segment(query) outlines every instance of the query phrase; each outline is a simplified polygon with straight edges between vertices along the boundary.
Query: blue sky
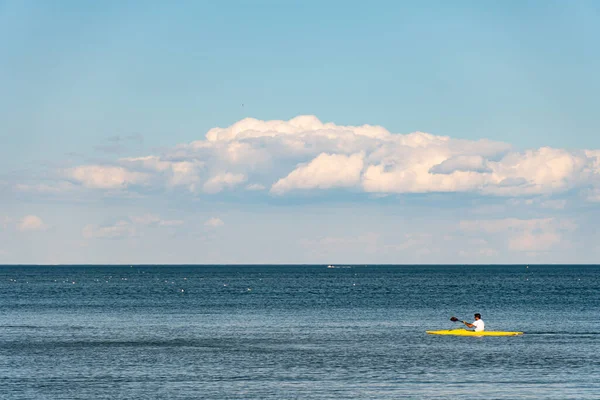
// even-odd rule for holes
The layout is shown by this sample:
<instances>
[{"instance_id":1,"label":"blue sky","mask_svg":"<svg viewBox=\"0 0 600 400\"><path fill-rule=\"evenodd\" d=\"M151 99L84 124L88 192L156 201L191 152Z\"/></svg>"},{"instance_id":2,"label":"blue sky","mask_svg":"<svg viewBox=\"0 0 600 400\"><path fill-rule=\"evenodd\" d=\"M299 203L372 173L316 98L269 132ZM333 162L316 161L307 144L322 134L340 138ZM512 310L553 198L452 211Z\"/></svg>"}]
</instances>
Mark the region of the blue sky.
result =
<instances>
[{"instance_id":1,"label":"blue sky","mask_svg":"<svg viewBox=\"0 0 600 400\"><path fill-rule=\"evenodd\" d=\"M393 262L597 262L594 224L598 222L599 183L597 94L600 90L600 55L596 49L600 33L600 6L594 1L425 2L257 1L208 2L82 2L0 1L0 207L0 263L231 262ZM224 129L215 141L205 136L214 127Z\"/></svg>"}]
</instances>

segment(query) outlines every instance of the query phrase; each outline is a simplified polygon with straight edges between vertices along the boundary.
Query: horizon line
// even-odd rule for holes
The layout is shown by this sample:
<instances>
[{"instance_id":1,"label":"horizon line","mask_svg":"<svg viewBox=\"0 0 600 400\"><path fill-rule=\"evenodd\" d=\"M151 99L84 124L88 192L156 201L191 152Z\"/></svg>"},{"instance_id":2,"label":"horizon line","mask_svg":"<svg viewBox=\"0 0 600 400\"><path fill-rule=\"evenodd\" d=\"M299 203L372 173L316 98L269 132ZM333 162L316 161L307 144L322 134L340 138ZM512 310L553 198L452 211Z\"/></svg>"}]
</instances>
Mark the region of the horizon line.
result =
<instances>
[{"instance_id":1,"label":"horizon line","mask_svg":"<svg viewBox=\"0 0 600 400\"><path fill-rule=\"evenodd\" d=\"M164 263L158 263L154 264L150 263L126 263L120 264L112 263L103 263L99 264L93 263L38 264L30 263L24 264L0 264L0 267L29 266L110 266L120 267L149 266L328 266L330 265L338 267L351 266L349 267L386 266L600 266L600 263L365 263L338 263L334 264L322 263L201 263L197 264L189 263L178 263L174 264Z\"/></svg>"}]
</instances>

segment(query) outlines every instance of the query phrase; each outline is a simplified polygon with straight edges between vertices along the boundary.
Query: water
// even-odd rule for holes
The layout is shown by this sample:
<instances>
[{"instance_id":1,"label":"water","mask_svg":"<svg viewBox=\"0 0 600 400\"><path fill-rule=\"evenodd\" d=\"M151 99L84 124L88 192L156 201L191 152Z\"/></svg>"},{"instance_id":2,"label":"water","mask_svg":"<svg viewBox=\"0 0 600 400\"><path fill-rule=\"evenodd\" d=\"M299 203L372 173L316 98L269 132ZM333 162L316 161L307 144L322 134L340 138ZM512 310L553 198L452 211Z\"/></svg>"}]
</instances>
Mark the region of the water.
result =
<instances>
[{"instance_id":1,"label":"water","mask_svg":"<svg viewBox=\"0 0 600 400\"><path fill-rule=\"evenodd\" d=\"M528 266L363 266L329 269L324 266L138 266L110 267L90 266L0 267L0 399L178 399L201 398L220 399L349 398L372 399L423 398L494 398L597 399L600 388L600 266ZM471 321L474 312L481 312L487 330L525 331L524 336L476 338L426 335L424 330L460 327L448 320L452 315Z\"/></svg>"}]
</instances>

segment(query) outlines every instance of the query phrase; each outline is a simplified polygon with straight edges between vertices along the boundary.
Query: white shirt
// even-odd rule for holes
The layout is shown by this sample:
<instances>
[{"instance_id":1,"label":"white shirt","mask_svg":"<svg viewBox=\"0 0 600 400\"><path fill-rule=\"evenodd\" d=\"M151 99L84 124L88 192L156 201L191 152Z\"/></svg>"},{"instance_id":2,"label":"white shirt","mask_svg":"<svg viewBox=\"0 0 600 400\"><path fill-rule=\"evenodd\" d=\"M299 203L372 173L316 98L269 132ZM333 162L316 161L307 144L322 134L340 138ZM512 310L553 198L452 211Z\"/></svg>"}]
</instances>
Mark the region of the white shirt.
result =
<instances>
[{"instance_id":1,"label":"white shirt","mask_svg":"<svg viewBox=\"0 0 600 400\"><path fill-rule=\"evenodd\" d=\"M475 320L472 324L474 325L475 329L476 332L480 331L484 331L485 327L485 324L483 320L479 319L480 320Z\"/></svg>"}]
</instances>

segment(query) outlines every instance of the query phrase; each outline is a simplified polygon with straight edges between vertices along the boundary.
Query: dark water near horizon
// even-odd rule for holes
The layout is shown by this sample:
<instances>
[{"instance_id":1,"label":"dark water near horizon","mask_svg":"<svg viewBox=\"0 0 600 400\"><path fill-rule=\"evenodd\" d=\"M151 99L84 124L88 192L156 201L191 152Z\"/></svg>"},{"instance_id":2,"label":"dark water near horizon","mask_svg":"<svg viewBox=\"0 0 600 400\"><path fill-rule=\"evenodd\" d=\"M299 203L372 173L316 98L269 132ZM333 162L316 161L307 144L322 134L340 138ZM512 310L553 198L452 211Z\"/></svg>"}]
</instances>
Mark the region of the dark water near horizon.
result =
<instances>
[{"instance_id":1,"label":"dark water near horizon","mask_svg":"<svg viewBox=\"0 0 600 400\"><path fill-rule=\"evenodd\" d=\"M326 399L471 398L510 399L600 399L600 266L366 266L329 269L324 266L39 266L0 266L0 399ZM426 335L425 330L459 328L448 319L453 315L471 321L474 312L481 312L488 330L525 331L524 336L479 338Z\"/></svg>"}]
</instances>

